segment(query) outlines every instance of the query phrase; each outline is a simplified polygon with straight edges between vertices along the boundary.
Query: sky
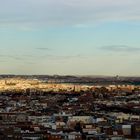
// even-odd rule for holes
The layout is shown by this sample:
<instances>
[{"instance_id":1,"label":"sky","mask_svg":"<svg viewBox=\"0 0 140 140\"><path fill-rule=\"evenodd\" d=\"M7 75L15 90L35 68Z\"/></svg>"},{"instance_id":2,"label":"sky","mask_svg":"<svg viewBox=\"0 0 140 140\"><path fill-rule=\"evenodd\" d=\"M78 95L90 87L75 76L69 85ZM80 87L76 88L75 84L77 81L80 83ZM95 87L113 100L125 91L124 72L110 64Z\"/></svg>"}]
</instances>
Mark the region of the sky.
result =
<instances>
[{"instance_id":1,"label":"sky","mask_svg":"<svg viewBox=\"0 0 140 140\"><path fill-rule=\"evenodd\" d=\"M47 74L54 75L52 74L67 75L109 75L113 76L117 75L128 76L140 76L140 4L140 0L0 0L0 74Z\"/></svg>"}]
</instances>

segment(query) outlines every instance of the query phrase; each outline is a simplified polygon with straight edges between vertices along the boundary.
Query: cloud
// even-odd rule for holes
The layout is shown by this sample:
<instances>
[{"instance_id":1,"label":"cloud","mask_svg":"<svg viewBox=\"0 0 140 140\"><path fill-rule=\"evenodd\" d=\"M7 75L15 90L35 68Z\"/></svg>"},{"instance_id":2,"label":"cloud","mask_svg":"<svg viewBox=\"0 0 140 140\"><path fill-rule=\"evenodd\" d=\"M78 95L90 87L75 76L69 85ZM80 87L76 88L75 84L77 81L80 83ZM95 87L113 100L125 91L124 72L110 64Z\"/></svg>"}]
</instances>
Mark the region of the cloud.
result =
<instances>
[{"instance_id":1,"label":"cloud","mask_svg":"<svg viewBox=\"0 0 140 140\"><path fill-rule=\"evenodd\" d=\"M8 62L4 60L0 60L1 63L6 62Z\"/></svg>"},{"instance_id":2,"label":"cloud","mask_svg":"<svg viewBox=\"0 0 140 140\"><path fill-rule=\"evenodd\" d=\"M63 61L67 60L80 59L84 59L88 57L86 56L81 54L69 55L57 55L53 54L39 55L30 55L26 54L22 55L2 55L4 54L0 55L0 58L3 60L13 60L19 62L24 60L25 61L28 63L34 63L36 60L39 61L37 60L41 61L39 60L43 61L50 60L48 61L56 60L54 61L59 61L63 60L61 61L65 60ZM44 48L40 49L42 48L39 49L44 50Z\"/></svg>"},{"instance_id":3,"label":"cloud","mask_svg":"<svg viewBox=\"0 0 140 140\"><path fill-rule=\"evenodd\" d=\"M102 46L100 49L107 51L118 52L131 52L129 53L134 52L139 52L140 50L140 48L138 47L133 47L125 45L112 45L108 46Z\"/></svg>"},{"instance_id":4,"label":"cloud","mask_svg":"<svg viewBox=\"0 0 140 140\"><path fill-rule=\"evenodd\" d=\"M28 59L34 57L30 55L12 55L0 54L0 58L5 60L7 60L5 59L10 60L23 61L24 59Z\"/></svg>"},{"instance_id":5,"label":"cloud","mask_svg":"<svg viewBox=\"0 0 140 140\"><path fill-rule=\"evenodd\" d=\"M134 21L139 21L140 19L140 1L138 0L116 0L118 1L112 0L58 0L24 0L7 0L5 1L0 1L0 25L7 26L20 26L20 28L26 31L31 30L27 27L30 26L36 26L41 27L42 25L45 26L56 26L79 25L83 27L84 25L84 27L88 24L92 24L97 22L112 21L129 21L127 20Z\"/></svg>"},{"instance_id":6,"label":"cloud","mask_svg":"<svg viewBox=\"0 0 140 140\"><path fill-rule=\"evenodd\" d=\"M44 50L42 51L46 50L50 50L50 48L43 47L39 47L35 49L40 50Z\"/></svg>"},{"instance_id":7,"label":"cloud","mask_svg":"<svg viewBox=\"0 0 140 140\"><path fill-rule=\"evenodd\" d=\"M50 55L52 54L48 55L50 54L39 57L42 58L49 60L65 60L78 59L84 59L87 57L85 56L80 54L74 55Z\"/></svg>"},{"instance_id":8,"label":"cloud","mask_svg":"<svg viewBox=\"0 0 140 140\"><path fill-rule=\"evenodd\" d=\"M90 26L89 25L81 24L77 24L72 27L77 28L89 28Z\"/></svg>"}]
</instances>

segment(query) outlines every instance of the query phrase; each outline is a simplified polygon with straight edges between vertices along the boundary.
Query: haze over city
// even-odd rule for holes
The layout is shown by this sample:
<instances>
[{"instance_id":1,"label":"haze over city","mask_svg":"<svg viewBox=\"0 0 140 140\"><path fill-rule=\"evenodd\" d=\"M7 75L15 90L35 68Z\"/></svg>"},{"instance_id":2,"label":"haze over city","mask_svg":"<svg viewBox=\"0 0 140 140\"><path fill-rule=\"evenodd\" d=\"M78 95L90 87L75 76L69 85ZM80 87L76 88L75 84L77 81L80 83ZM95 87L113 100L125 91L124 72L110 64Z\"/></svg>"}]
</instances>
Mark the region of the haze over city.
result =
<instances>
[{"instance_id":1,"label":"haze over city","mask_svg":"<svg viewBox=\"0 0 140 140\"><path fill-rule=\"evenodd\" d=\"M140 1L138 0L80 0L38 0L7 0L3 1L1 0L0 5L0 74L44 74L77 75L120 75L133 76L139 75L140 65L140 38L139 40L140 32Z\"/></svg>"},{"instance_id":2,"label":"haze over city","mask_svg":"<svg viewBox=\"0 0 140 140\"><path fill-rule=\"evenodd\" d=\"M0 0L0 140L140 140L140 54L140 0Z\"/></svg>"}]
</instances>

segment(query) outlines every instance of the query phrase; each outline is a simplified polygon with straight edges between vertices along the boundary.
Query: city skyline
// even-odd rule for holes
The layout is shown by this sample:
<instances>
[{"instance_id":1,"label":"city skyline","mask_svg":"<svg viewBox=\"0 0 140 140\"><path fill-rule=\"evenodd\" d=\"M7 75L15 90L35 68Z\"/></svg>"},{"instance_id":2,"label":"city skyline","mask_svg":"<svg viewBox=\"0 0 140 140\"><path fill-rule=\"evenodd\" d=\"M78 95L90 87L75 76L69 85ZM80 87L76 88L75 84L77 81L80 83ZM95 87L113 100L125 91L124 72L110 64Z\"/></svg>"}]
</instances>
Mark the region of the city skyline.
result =
<instances>
[{"instance_id":1,"label":"city skyline","mask_svg":"<svg viewBox=\"0 0 140 140\"><path fill-rule=\"evenodd\" d=\"M67 0L69 1L61 0L39 0L41 1L33 0L12 0L14 1L7 0L5 1L0 1L0 74L44 74L75 75L112 75L135 76L140 76L139 72L140 68L140 55L139 57L140 49L140 42L139 38L140 34L140 0L120 0L116 1L110 0Z\"/></svg>"}]
</instances>

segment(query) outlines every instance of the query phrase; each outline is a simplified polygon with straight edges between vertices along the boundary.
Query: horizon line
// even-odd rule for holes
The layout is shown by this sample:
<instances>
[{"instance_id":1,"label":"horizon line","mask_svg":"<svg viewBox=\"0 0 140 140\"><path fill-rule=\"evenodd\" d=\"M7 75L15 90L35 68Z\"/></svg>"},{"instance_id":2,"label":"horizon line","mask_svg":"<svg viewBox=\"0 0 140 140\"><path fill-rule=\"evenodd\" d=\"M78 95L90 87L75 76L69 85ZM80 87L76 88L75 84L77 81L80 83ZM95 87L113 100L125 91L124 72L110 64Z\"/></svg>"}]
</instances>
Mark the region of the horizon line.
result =
<instances>
[{"instance_id":1,"label":"horizon line","mask_svg":"<svg viewBox=\"0 0 140 140\"><path fill-rule=\"evenodd\" d=\"M83 77L118 77L116 76L121 77L140 77L140 75L116 75L118 74L114 75L93 75L79 74L81 75L75 74L62 74L64 75L60 74L0 74L0 76L68 76Z\"/></svg>"}]
</instances>

